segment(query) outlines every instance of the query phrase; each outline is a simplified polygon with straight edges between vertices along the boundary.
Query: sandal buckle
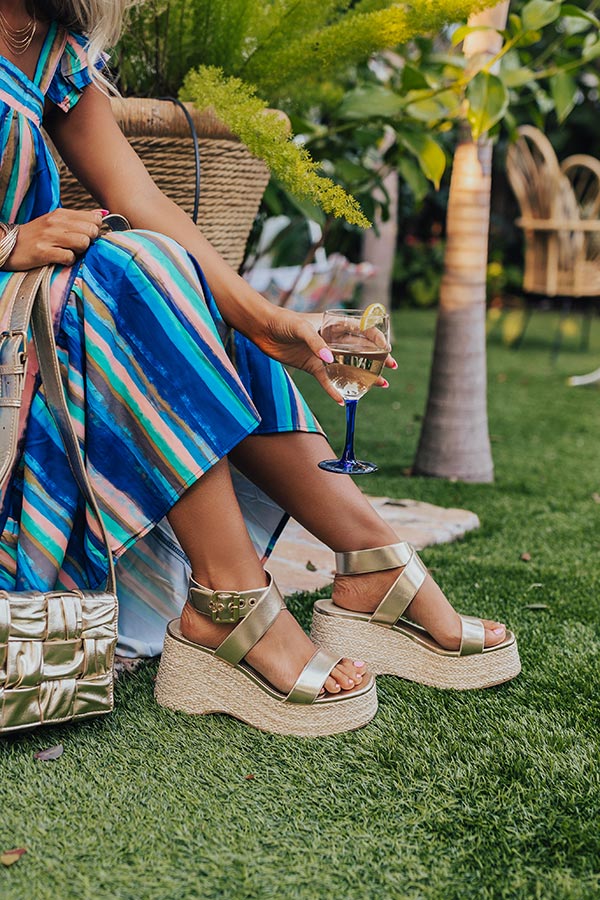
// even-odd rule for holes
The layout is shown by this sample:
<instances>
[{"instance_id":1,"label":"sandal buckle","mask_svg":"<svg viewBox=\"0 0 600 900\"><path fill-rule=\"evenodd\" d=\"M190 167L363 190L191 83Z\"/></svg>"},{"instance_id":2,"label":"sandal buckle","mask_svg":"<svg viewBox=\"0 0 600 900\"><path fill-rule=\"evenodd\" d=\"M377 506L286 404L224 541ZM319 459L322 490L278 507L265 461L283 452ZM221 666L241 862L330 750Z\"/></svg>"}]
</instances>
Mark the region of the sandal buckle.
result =
<instances>
[{"instance_id":1,"label":"sandal buckle","mask_svg":"<svg viewBox=\"0 0 600 900\"><path fill-rule=\"evenodd\" d=\"M213 591L212 596L208 604L212 621L219 624L226 623L237 623L244 614L244 609L246 605L246 599L238 592Z\"/></svg>"}]
</instances>

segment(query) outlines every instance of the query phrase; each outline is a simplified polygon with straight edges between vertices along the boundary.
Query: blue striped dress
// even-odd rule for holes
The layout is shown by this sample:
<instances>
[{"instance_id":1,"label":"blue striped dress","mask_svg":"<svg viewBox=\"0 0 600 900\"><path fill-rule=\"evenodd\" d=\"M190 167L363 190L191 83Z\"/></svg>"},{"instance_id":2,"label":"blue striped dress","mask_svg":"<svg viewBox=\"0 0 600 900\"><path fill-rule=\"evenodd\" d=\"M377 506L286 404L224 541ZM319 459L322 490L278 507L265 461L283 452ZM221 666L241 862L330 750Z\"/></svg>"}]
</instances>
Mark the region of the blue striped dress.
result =
<instances>
[{"instance_id":1,"label":"blue striped dress","mask_svg":"<svg viewBox=\"0 0 600 900\"><path fill-rule=\"evenodd\" d=\"M179 613L185 597L190 566L164 516L175 502L197 479L248 435L296 431L320 432L319 426L283 368L243 336L226 329L197 261L172 239L146 231L131 231L102 237L71 267L56 267L51 296L62 373L80 444L117 560L120 652L128 656L160 653L166 620ZM18 460L0 495L0 588L9 590L98 587L106 576L106 557L93 521L79 496L32 357L28 369L21 420ZM68 113L91 81L84 38L52 24L47 34L33 81L0 55L0 220L25 223L61 205L58 171L40 128L46 100ZM267 556L286 519L283 511L235 471L233 480L258 554ZM12 275L0 272L0 298ZM0 330L6 326L0 301Z\"/></svg>"}]
</instances>

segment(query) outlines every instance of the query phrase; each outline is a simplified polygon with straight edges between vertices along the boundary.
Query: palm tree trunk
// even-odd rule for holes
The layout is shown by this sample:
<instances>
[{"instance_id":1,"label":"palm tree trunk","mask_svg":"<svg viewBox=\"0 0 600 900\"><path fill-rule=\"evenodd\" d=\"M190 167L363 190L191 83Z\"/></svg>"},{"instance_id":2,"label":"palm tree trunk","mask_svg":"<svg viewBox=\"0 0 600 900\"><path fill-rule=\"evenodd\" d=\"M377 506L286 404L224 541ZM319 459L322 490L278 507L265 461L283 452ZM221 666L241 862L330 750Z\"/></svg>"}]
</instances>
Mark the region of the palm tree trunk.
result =
<instances>
[{"instance_id":1,"label":"palm tree trunk","mask_svg":"<svg viewBox=\"0 0 600 900\"><path fill-rule=\"evenodd\" d=\"M455 154L449 194L446 231L447 239L434 351L427 406L413 469L414 473L473 482L492 482L493 466L488 430L486 352L485 339L486 289L491 182L492 144L486 136L475 143L465 122ZM491 57L499 48L500 38L496 31L472 33L465 41L464 55L487 53ZM470 18L469 25L489 25L500 30L505 26L508 9L508 2Z\"/></svg>"}]
</instances>

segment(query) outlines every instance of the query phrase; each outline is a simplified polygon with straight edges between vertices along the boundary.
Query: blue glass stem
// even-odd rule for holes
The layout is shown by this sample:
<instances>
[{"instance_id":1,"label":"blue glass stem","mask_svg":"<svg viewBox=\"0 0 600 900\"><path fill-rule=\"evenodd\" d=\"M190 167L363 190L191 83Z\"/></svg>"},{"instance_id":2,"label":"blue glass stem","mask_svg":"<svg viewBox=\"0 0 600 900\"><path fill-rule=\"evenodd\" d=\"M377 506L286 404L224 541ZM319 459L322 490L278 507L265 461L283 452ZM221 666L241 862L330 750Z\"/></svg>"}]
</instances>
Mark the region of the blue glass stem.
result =
<instances>
[{"instance_id":1,"label":"blue glass stem","mask_svg":"<svg viewBox=\"0 0 600 900\"><path fill-rule=\"evenodd\" d=\"M340 461L347 464L356 462L354 447L355 419L358 400L354 399L345 399L346 423L346 437L344 450Z\"/></svg>"}]
</instances>

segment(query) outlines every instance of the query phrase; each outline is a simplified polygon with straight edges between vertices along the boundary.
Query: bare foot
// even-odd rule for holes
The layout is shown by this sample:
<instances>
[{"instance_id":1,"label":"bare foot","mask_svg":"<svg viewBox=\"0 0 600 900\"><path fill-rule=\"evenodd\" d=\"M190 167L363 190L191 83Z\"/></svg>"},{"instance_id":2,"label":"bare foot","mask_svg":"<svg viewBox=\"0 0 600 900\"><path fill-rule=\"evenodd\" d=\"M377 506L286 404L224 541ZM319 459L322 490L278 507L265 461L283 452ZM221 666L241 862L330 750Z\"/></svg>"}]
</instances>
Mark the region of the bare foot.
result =
<instances>
[{"instance_id":1,"label":"bare foot","mask_svg":"<svg viewBox=\"0 0 600 900\"><path fill-rule=\"evenodd\" d=\"M462 626L460 618L432 577L428 574L423 584L405 612L404 617L423 627L441 647L450 650L458 650L460 646ZM333 602L342 608L364 612L372 613L395 581L402 569L402 568L359 575L336 575L333 590ZM503 624L483 619L485 630L485 646L493 646L503 641L506 636L506 629Z\"/></svg>"},{"instance_id":2,"label":"bare foot","mask_svg":"<svg viewBox=\"0 0 600 900\"><path fill-rule=\"evenodd\" d=\"M315 646L288 610L282 610L273 624L247 655L244 659L275 688L286 694L291 690L303 668L315 653ZM213 623L211 619L199 613L187 602L181 614L181 632L187 639L211 648L216 648L235 627L235 625ZM333 694L352 690L361 685L363 677L366 673L365 666L344 658L332 671L324 686L324 690Z\"/></svg>"}]
</instances>

